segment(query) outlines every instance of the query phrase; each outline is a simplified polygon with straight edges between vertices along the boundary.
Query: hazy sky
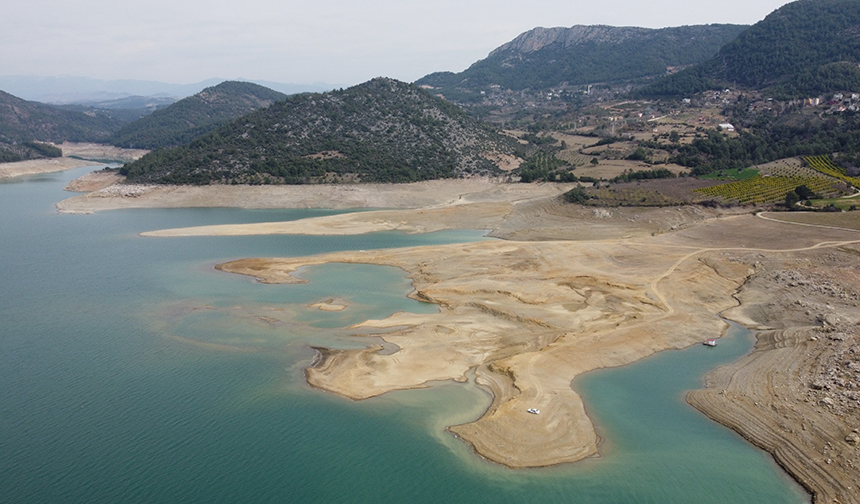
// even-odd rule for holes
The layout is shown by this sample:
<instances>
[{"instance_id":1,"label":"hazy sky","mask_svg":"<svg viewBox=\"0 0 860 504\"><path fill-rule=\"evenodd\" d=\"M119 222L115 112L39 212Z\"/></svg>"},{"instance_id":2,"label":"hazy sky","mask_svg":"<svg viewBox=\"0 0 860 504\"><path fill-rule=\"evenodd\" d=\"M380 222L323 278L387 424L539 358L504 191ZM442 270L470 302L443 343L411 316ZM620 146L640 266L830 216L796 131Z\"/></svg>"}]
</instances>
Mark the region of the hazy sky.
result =
<instances>
[{"instance_id":1,"label":"hazy sky","mask_svg":"<svg viewBox=\"0 0 860 504\"><path fill-rule=\"evenodd\" d=\"M534 27L571 26L575 24L658 27L714 23L754 24L787 1L783 0L723 0L715 3L696 0L406 0L279 0L32 0L5 2L0 19L0 74L48 76L67 75L111 79L142 79L181 83L197 82L211 77L256 79L290 83L323 82L334 85L352 85L377 76L387 76L411 82L432 71L460 71L519 34Z\"/></svg>"}]
</instances>

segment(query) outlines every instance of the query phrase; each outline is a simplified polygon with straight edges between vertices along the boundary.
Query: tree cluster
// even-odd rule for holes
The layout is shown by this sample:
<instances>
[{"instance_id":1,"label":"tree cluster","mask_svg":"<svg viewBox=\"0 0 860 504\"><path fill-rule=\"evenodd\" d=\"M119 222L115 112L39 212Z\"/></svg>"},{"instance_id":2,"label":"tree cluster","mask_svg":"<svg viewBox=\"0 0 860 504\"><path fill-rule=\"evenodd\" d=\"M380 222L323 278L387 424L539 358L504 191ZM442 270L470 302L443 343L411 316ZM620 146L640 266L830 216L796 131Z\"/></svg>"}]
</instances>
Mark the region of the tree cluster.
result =
<instances>
[{"instance_id":1,"label":"tree cluster","mask_svg":"<svg viewBox=\"0 0 860 504\"><path fill-rule=\"evenodd\" d=\"M723 170L742 169L751 166L789 157L818 155L841 153L850 156L860 153L860 114L847 114L840 117L831 117L826 120L795 121L777 122L754 133L742 131L734 138L713 130L707 132L707 137L694 139L690 144L661 147L677 153L669 161L692 168L692 175L703 175Z\"/></svg>"}]
</instances>

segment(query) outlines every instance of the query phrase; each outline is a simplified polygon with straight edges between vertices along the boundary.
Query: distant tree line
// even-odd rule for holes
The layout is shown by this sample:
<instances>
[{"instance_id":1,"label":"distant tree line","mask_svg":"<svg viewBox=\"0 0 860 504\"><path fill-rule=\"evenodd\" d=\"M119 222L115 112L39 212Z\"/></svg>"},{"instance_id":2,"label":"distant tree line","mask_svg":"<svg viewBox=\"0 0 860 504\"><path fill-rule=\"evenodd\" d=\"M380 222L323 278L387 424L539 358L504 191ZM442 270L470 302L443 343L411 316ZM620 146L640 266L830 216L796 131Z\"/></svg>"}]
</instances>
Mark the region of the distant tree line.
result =
<instances>
[{"instance_id":1,"label":"distant tree line","mask_svg":"<svg viewBox=\"0 0 860 504\"><path fill-rule=\"evenodd\" d=\"M622 183L634 181L671 178L675 178L677 176L672 172L665 168L659 168L657 169L652 169L635 171L631 170L626 170L620 175L609 180L614 183Z\"/></svg>"}]
</instances>

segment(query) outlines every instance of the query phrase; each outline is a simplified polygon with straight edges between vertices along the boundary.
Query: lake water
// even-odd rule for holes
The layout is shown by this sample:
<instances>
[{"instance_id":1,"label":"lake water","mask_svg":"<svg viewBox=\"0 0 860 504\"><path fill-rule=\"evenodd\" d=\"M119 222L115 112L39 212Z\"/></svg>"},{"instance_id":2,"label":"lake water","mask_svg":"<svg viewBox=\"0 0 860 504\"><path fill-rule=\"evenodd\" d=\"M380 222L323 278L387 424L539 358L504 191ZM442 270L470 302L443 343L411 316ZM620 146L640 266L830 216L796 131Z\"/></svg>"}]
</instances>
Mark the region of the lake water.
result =
<instances>
[{"instance_id":1,"label":"lake water","mask_svg":"<svg viewBox=\"0 0 860 504\"><path fill-rule=\"evenodd\" d=\"M169 227L292 219L334 212L213 209L130 210L84 215L57 215L52 204L68 196L61 187L89 169L0 181L0 503L426 502L703 503L798 503L810 500L766 455L683 403L684 391L701 385L701 376L715 365L737 359L752 347L751 335L739 328L717 347L666 352L627 367L590 373L574 381L603 437L602 458L547 469L511 470L483 461L445 431L443 426L476 418L489 403L489 396L476 385L446 383L424 390L397 392L357 403L306 387L301 374L314 356L308 345L359 347L379 340L350 337L344 327L367 318L381 318L397 311L433 312L436 307L405 298L411 287L402 270L374 266L332 265L309 268L299 273L310 282L298 285L266 285L213 270L218 262L249 256L294 256L333 251L484 240L479 232L448 232L411 236L388 232L352 237L237 237L156 239L138 237L139 232ZM305 306L332 298L349 306L342 312L322 312Z\"/></svg>"}]
</instances>

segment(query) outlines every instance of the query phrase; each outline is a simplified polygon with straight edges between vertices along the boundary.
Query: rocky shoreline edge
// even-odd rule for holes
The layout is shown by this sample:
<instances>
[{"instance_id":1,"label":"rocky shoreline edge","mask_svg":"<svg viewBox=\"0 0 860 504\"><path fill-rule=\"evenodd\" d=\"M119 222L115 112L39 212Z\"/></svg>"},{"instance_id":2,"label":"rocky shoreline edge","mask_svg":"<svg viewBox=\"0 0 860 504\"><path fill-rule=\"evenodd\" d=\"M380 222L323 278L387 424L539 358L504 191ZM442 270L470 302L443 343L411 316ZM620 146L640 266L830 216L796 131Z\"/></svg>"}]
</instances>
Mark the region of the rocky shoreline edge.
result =
<instances>
[{"instance_id":1,"label":"rocky shoreline edge","mask_svg":"<svg viewBox=\"0 0 860 504\"><path fill-rule=\"evenodd\" d=\"M743 305L731 311L737 320L760 331L753 351L741 360L716 369L706 376L706 389L688 392L687 402L712 419L734 430L750 442L773 455L774 459L813 496L813 503L860 503L860 344L860 329L857 318L857 272L841 254L821 251L804 258L786 258L766 265L760 273L752 278L739 297ZM797 262L806 263L804 268L796 268ZM782 269L794 262L792 270Z\"/></svg>"}]
</instances>

